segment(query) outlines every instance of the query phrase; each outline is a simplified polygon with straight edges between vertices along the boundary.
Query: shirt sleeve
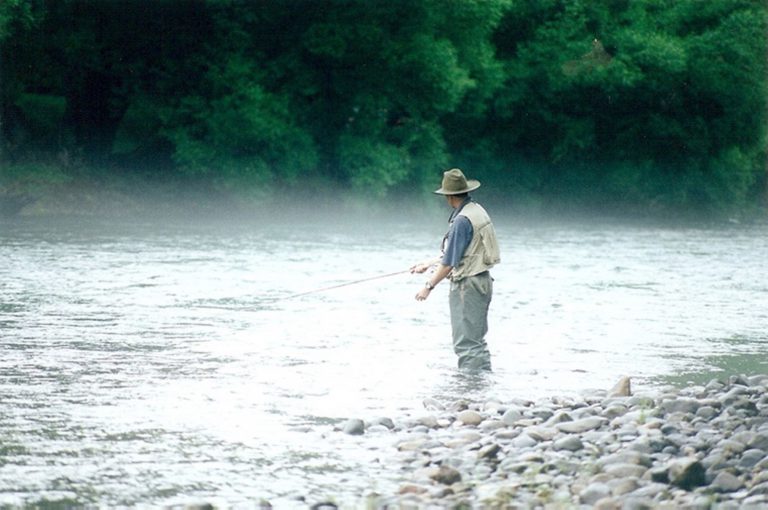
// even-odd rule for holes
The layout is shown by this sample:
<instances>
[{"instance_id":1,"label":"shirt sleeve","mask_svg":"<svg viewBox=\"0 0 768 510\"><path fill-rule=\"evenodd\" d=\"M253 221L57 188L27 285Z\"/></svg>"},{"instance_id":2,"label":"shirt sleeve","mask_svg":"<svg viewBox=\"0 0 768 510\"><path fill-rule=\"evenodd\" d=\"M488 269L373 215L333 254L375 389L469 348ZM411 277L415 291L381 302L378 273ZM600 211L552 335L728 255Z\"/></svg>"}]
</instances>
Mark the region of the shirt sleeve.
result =
<instances>
[{"instance_id":1,"label":"shirt sleeve","mask_svg":"<svg viewBox=\"0 0 768 510\"><path fill-rule=\"evenodd\" d=\"M459 215L454 221L449 231L445 245L445 249L441 263L446 266L457 267L472 239L473 233L473 228L471 223L467 217Z\"/></svg>"}]
</instances>

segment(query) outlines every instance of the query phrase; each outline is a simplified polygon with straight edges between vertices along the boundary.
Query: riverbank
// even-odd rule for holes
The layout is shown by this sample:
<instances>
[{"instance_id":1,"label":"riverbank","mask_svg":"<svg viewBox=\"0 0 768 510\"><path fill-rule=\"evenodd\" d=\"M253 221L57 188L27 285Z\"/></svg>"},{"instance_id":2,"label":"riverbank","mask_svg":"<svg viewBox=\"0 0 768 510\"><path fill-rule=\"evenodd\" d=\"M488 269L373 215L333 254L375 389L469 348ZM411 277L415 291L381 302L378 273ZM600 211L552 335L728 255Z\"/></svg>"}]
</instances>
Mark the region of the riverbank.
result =
<instances>
[{"instance_id":1,"label":"riverbank","mask_svg":"<svg viewBox=\"0 0 768 510\"><path fill-rule=\"evenodd\" d=\"M394 213L408 219L426 211L444 216L444 206L431 192L408 189L383 197L355 191L332 182L306 181L301 184L275 184L263 189L245 189L216 187L210 183L125 173L98 175L86 172L74 177L65 175L61 170L47 168L41 176L31 177L19 183L4 184L0 177L0 219L17 217L60 217L65 216L107 218L144 217L157 219L244 218L280 210L282 215L300 218L324 212L335 214L340 210L354 216L370 214L372 218ZM768 209L761 206L725 214L693 210L657 210L653 208L609 207L604 204L585 203L561 197L547 197L523 193L518 190L489 187L477 191L477 200L496 213L510 214L522 219L538 221L593 221L597 219L631 224L706 225L736 223L763 223L768 221Z\"/></svg>"},{"instance_id":2,"label":"riverbank","mask_svg":"<svg viewBox=\"0 0 768 510\"><path fill-rule=\"evenodd\" d=\"M394 458L403 480L396 494L369 494L368 505L378 508L598 508L603 510L661 508L721 509L768 508L768 375L732 376L725 380L713 380L704 386L667 388L655 394L632 394L629 379L621 380L611 391L596 391L581 397L479 402L426 400L424 413L397 424L388 419L364 420L351 419L335 432L339 434L393 434ZM334 508L334 503L316 503L313 508Z\"/></svg>"}]
</instances>

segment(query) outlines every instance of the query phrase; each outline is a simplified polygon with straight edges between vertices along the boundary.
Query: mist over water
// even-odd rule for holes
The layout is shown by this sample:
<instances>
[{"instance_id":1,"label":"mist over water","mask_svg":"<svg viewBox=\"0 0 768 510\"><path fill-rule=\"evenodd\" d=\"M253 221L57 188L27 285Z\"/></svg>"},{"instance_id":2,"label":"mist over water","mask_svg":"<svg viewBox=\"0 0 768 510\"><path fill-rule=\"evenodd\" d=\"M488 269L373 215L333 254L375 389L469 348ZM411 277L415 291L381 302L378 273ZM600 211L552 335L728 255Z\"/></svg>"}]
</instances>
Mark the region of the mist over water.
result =
<instances>
[{"instance_id":1,"label":"mist over water","mask_svg":"<svg viewBox=\"0 0 768 510\"><path fill-rule=\"evenodd\" d=\"M291 507L299 496L351 501L373 490L396 491L399 473L386 462L394 454L393 435L379 433L355 437L332 430L348 418L401 420L425 414L422 400L539 398L611 387L621 375L631 376L635 392L740 372L765 372L768 335L768 226L673 227L601 222L529 222L491 211L501 244L502 263L492 271L495 281L488 339L495 371L488 377L473 378L457 373L451 348L446 284L441 284L425 303L413 299L425 276L403 274L292 298L293 294L400 271L436 253L449 211L367 217L358 222L338 222L338 216L287 212L279 218L256 218L250 222L50 219L18 218L0 224L0 504L34 503L45 499L109 505L172 505L203 501L224 506L252 503L262 498Z\"/></svg>"}]
</instances>

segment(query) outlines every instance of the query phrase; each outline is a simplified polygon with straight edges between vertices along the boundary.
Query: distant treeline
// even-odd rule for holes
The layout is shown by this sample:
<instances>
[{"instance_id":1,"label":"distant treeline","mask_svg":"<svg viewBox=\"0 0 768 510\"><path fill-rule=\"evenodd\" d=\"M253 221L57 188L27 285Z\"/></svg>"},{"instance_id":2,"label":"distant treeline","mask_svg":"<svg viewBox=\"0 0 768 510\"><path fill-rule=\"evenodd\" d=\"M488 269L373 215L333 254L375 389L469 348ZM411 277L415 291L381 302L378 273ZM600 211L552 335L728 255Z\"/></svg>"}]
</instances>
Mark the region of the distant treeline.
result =
<instances>
[{"instance_id":1,"label":"distant treeline","mask_svg":"<svg viewBox=\"0 0 768 510\"><path fill-rule=\"evenodd\" d=\"M1 192L21 191L32 182L59 182L77 175L130 174L144 179L202 183L214 189L248 194L270 189L334 186L381 197L436 188L442 171L456 165L510 196L602 204L645 210L733 211L759 206L766 191L767 57L768 9L764 0L188 0L3 0L0 5Z\"/></svg>"}]
</instances>

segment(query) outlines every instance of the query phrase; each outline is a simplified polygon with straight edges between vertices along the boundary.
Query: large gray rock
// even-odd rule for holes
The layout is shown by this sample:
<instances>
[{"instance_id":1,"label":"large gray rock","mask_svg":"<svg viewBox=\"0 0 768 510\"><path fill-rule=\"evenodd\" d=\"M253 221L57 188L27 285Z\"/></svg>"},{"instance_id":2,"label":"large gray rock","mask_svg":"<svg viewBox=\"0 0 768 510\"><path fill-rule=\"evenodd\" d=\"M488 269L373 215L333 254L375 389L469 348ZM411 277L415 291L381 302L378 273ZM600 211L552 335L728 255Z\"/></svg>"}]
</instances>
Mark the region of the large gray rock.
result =
<instances>
[{"instance_id":1,"label":"large gray rock","mask_svg":"<svg viewBox=\"0 0 768 510\"><path fill-rule=\"evenodd\" d=\"M701 462L694 458L686 458L676 460L670 463L669 468L669 483L686 490L690 490L696 487L706 485L706 476L705 469Z\"/></svg>"},{"instance_id":2,"label":"large gray rock","mask_svg":"<svg viewBox=\"0 0 768 510\"><path fill-rule=\"evenodd\" d=\"M618 396L627 397L631 396L631 383L629 377L623 376L619 380L614 386L608 393L608 397L616 397Z\"/></svg>"}]
</instances>

